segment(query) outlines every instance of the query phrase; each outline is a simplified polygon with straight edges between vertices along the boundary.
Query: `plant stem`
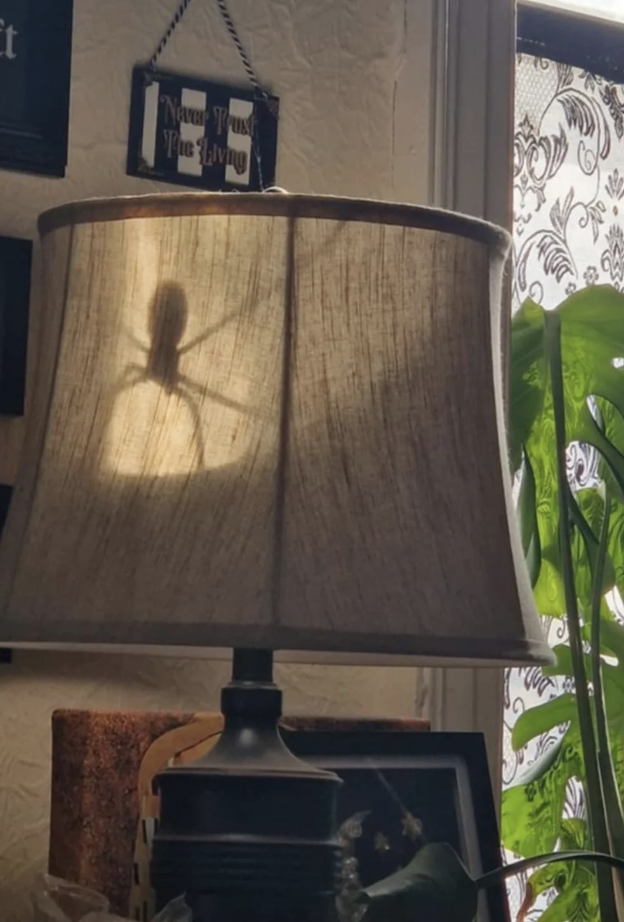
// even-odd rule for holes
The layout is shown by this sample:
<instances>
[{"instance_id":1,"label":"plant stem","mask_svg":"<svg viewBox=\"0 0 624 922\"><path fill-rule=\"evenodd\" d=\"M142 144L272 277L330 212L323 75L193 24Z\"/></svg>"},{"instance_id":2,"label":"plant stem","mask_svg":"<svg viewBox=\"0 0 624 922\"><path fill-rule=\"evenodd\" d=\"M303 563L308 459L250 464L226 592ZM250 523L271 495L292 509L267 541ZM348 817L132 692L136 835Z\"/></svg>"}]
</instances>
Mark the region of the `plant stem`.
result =
<instances>
[{"instance_id":1,"label":"plant stem","mask_svg":"<svg viewBox=\"0 0 624 922\"><path fill-rule=\"evenodd\" d=\"M585 771L585 788L587 795L588 818L594 846L600 853L609 854L611 848L608 833L598 765L590 699L585 671L582 637L573 569L568 498L568 487L566 463L566 437L560 318L556 312L547 312L546 316L556 441L559 512L559 526L562 569L574 680ZM597 877L601 922L615 922L617 915L612 875L605 865L597 867Z\"/></svg>"},{"instance_id":2,"label":"plant stem","mask_svg":"<svg viewBox=\"0 0 624 922\"><path fill-rule=\"evenodd\" d=\"M477 888L482 889L497 885L507 878L521 873L535 867L567 861L581 861L592 862L600 866L616 868L620 872L624 871L624 860L608 854L597 852L577 850L546 854L522 860L486 873L475 881Z\"/></svg>"},{"instance_id":3,"label":"plant stem","mask_svg":"<svg viewBox=\"0 0 624 922\"><path fill-rule=\"evenodd\" d=\"M605 509L593 576L591 624L591 655L594 709L596 722L596 732L598 744L598 764L601 778L604 801L607 811L609 829L612 847L616 854L624 855L624 820L621 801L612 760L602 676L601 643L601 608L611 512L611 498L608 485L605 486ZM621 883L624 888L624 873L620 873Z\"/></svg>"}]
</instances>

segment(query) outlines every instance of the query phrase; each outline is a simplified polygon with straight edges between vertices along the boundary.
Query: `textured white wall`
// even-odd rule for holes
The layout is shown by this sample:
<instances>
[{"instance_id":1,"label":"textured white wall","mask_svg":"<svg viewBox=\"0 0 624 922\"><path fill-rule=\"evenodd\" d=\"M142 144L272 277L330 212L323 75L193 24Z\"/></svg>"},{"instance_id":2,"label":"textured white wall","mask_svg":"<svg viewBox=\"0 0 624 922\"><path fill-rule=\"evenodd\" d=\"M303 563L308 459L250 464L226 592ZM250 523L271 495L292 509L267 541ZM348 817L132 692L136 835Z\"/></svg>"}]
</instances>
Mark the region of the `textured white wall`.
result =
<instances>
[{"instance_id":1,"label":"textured white wall","mask_svg":"<svg viewBox=\"0 0 624 922\"><path fill-rule=\"evenodd\" d=\"M282 98L277 182L292 190L423 202L428 199L430 160L431 7L433 0L232 0L231 9L261 79ZM29 919L28 890L36 872L45 866L49 802L50 714L55 707L125 708L216 708L219 688L227 676L227 665L139 657L19 652L13 665L0 667L0 898L5 922ZM34 236L37 215L48 207L76 198L155 191L159 186L124 175L131 66L150 57L177 4L175 0L76 0L69 168L64 181L0 172L0 234ZM281 666L277 675L286 692L287 711L304 713L383 716L413 713L417 682L414 670ZM243 71L213 2L196 0L162 60L162 66L210 78L244 82ZM13 482L19 457L22 424L0 419L0 482Z\"/></svg>"},{"instance_id":2,"label":"textured white wall","mask_svg":"<svg viewBox=\"0 0 624 922\"><path fill-rule=\"evenodd\" d=\"M230 8L261 81L281 98L278 183L291 191L336 194L392 199L425 200L428 188L430 19L427 0L233 0ZM1 176L0 233L34 234L36 217L42 210L69 200L105 195L172 191L172 187L125 176L130 77L132 66L150 58L179 0L74 0L75 13L69 168L67 178L61 181L3 172ZM246 84L245 74L214 2L194 0L165 52L161 67L196 75ZM407 45L410 11L421 46L417 55ZM412 177L397 168L407 152L412 164ZM409 94L402 93L407 78L412 83ZM411 124L411 138L405 138L407 125Z\"/></svg>"}]
</instances>

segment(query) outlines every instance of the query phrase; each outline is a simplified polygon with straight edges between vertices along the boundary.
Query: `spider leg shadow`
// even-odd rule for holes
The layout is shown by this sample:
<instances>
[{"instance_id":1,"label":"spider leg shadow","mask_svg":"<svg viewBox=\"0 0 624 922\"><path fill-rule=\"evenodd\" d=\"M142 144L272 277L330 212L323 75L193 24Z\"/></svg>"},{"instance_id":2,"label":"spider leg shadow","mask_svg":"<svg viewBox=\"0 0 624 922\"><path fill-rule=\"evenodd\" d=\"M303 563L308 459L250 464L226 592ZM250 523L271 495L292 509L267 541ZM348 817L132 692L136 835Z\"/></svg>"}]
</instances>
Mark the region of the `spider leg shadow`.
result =
<instances>
[{"instance_id":1,"label":"spider leg shadow","mask_svg":"<svg viewBox=\"0 0 624 922\"><path fill-rule=\"evenodd\" d=\"M149 346L141 342L137 336L130 330L124 325L122 328L122 330L125 335L130 341L134 346L144 353L148 354L150 350Z\"/></svg>"},{"instance_id":2,"label":"spider leg shadow","mask_svg":"<svg viewBox=\"0 0 624 922\"><path fill-rule=\"evenodd\" d=\"M218 322L206 328L204 332L198 335L182 346L178 346L178 355L183 355L191 350L240 316L240 310L235 310L227 314ZM336 226L333 232L329 237L325 244L324 250L330 250L334 245L335 241L343 229L343 224L340 222L336 222ZM130 338L133 343L143 350L150 351L138 339L131 331L127 331ZM273 296L278 288L274 288L269 297Z\"/></svg>"},{"instance_id":3,"label":"spider leg shadow","mask_svg":"<svg viewBox=\"0 0 624 922\"><path fill-rule=\"evenodd\" d=\"M173 391L188 407L193 419L194 435L199 457L198 462L198 468L202 471L205 467L205 445L202 431L201 418L199 410L196 402L190 394L186 392L182 386L178 384Z\"/></svg>"},{"instance_id":4,"label":"spider leg shadow","mask_svg":"<svg viewBox=\"0 0 624 922\"><path fill-rule=\"evenodd\" d=\"M137 364L131 364L125 369L118 382L113 389L111 396L115 400L121 393L149 380L149 376L146 372L144 368Z\"/></svg>"},{"instance_id":5,"label":"spider leg shadow","mask_svg":"<svg viewBox=\"0 0 624 922\"><path fill-rule=\"evenodd\" d=\"M178 348L178 354L182 355L191 350L224 327L234 319L240 315L240 311L232 311L217 323L209 327L202 333L183 346Z\"/></svg>"},{"instance_id":6,"label":"spider leg shadow","mask_svg":"<svg viewBox=\"0 0 624 922\"><path fill-rule=\"evenodd\" d=\"M227 408L240 412L241 414L260 418L261 414L238 402L223 396L194 382L187 376L183 374L178 374L177 378L178 386L183 386L187 390L202 397L206 397Z\"/></svg>"}]
</instances>

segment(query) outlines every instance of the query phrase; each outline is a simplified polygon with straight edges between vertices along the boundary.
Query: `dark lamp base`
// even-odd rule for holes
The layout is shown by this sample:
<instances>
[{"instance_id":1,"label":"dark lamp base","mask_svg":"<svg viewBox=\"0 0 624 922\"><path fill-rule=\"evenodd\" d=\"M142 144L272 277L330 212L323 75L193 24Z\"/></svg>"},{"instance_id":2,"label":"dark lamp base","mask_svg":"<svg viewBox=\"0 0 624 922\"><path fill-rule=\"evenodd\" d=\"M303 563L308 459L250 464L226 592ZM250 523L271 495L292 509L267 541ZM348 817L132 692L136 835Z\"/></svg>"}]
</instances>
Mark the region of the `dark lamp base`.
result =
<instances>
[{"instance_id":1,"label":"dark lamp base","mask_svg":"<svg viewBox=\"0 0 624 922\"><path fill-rule=\"evenodd\" d=\"M166 769L158 778L161 800L161 818L154 841L151 874L159 908L184 892L193 911L194 922L322 922L335 918L335 895L339 884L340 850L336 837L336 799L341 780L333 773L321 771L296 759L282 742L278 728L283 696L272 680L272 652L235 649L232 682L221 692L225 728L216 746L204 757L193 764Z\"/></svg>"}]
</instances>

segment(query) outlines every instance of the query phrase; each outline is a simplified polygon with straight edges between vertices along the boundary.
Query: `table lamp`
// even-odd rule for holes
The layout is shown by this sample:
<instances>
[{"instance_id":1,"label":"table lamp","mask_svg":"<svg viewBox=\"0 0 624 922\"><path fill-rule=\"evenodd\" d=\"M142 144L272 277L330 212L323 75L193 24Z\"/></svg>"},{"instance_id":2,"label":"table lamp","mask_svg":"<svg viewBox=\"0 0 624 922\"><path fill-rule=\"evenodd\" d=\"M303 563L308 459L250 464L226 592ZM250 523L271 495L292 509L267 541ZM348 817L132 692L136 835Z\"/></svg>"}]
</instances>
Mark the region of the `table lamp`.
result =
<instances>
[{"instance_id":1,"label":"table lamp","mask_svg":"<svg viewBox=\"0 0 624 922\"><path fill-rule=\"evenodd\" d=\"M331 919L339 853L335 835L336 776L308 767L289 754L276 731L282 699L272 680L273 650L380 662L496 665L549 662L513 518L504 426L500 297L508 239L504 231L459 215L412 206L286 194L186 194L91 201L62 207L41 216L44 307L40 321L35 380L22 467L0 545L0 637L3 642L235 648L233 682L223 691L224 732L217 746L198 764L170 769L161 776L162 816L154 846L153 877L161 903L185 889L196 921Z\"/></svg>"}]
</instances>

